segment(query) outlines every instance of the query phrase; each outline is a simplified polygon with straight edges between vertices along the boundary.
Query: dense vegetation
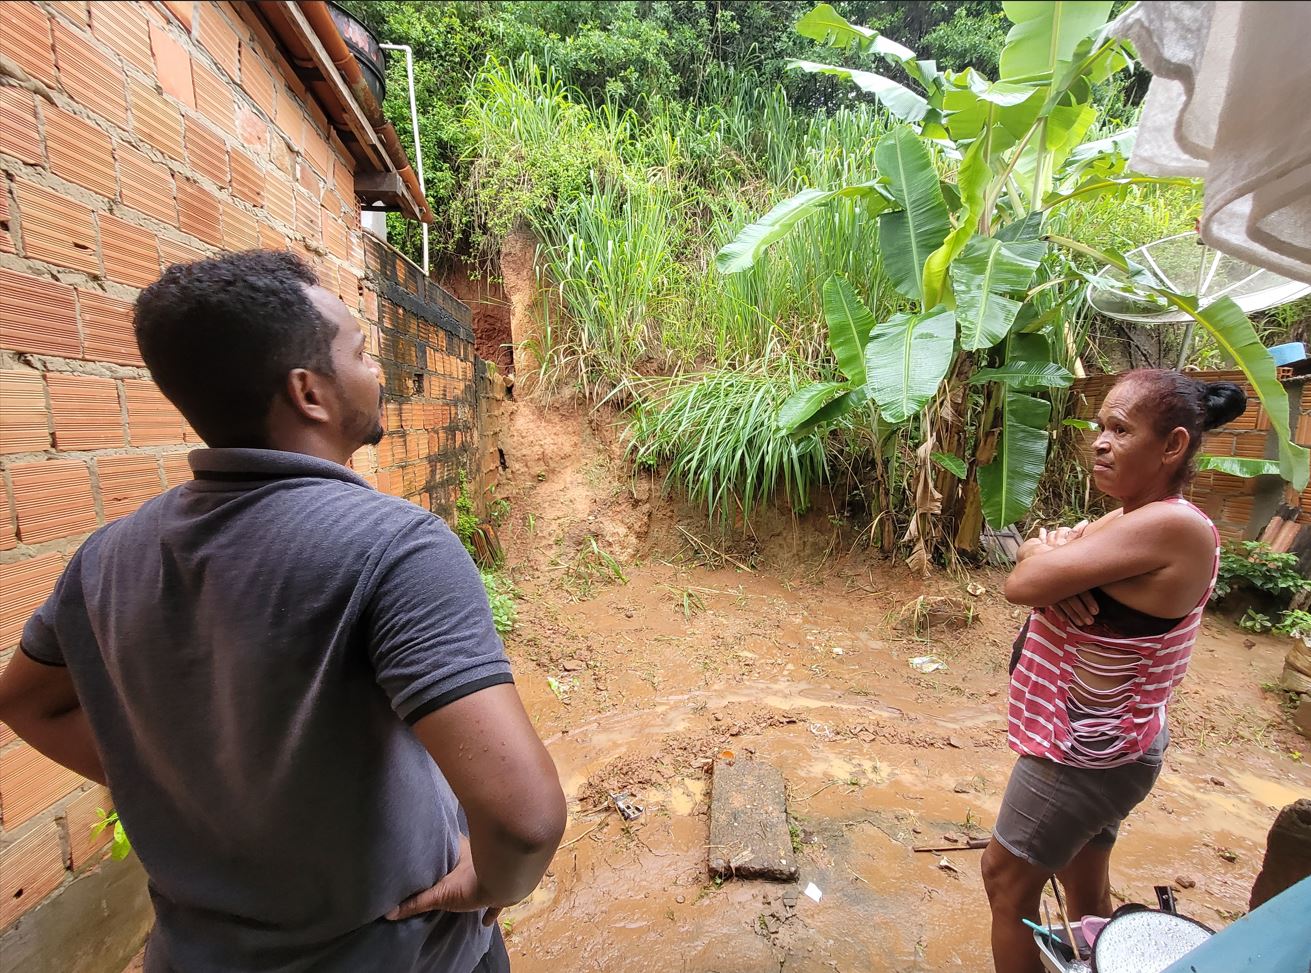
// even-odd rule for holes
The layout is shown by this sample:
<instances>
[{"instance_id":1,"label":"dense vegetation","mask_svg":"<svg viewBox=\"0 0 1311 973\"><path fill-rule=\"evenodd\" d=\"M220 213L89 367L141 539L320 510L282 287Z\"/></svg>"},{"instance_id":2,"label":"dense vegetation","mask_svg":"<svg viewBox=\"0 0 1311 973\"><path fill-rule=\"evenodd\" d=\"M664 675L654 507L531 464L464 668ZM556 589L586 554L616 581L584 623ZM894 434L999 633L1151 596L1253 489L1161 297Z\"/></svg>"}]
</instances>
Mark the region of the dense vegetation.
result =
<instances>
[{"instance_id":1,"label":"dense vegetation","mask_svg":"<svg viewBox=\"0 0 1311 973\"><path fill-rule=\"evenodd\" d=\"M1061 390L1077 361L1106 368L1173 360L1179 330L1129 331L1089 317L1078 297L1083 279L1134 246L1191 227L1201 200L1196 186L1127 179L1122 138L1144 84L1117 46L1072 86L1047 64L1020 76L1000 58L1010 26L1001 3L848 2L814 11L810 2L384 2L345 4L388 40L414 45L429 198L439 216L433 246L479 272L496 273L500 243L515 225L527 225L539 239L541 337L532 349L542 387L626 408L635 462L661 468L723 522L736 522L778 493L803 509L817 483L833 484L847 511L887 547L905 535L922 557L950 554L957 529L974 530L980 514L976 478L1008 435L1031 440L1023 491L994 467L991 520L1004 524L1036 504L1049 517L1084 494L1077 464L1061 463L1038 490L1043 457L1070 453ZM880 249L880 235L912 208L887 166L894 143L910 161L939 221L913 242L943 249L935 286L954 322L941 377L889 412L886 387L848 396L872 376L850 374L851 351L832 339L837 302L860 322L860 355L875 323L934 321L917 268L909 277L901 247ZM982 337L968 331L958 300L981 287L973 274L984 251L1022 257L1003 296L1020 310ZM751 250L748 259L714 262L718 252L775 205L842 188L822 207ZM988 149L986 211L970 200L969 151L979 132L1007 131L1018 136ZM401 131L409 131L402 60L393 60L387 108ZM1194 361L1219 364L1216 323L1202 321ZM933 529L922 517L945 487L950 517ZM1036 123L1047 148L1036 165L1020 134ZM970 128L960 121L980 104L1007 115ZM393 238L412 250L415 228L396 222ZM1077 196L1049 210L1045 196L1074 189ZM1040 367L1019 377L1003 370L1015 361ZM1030 88L1056 92L1040 112L1045 94L1020 104ZM1048 247L1038 232L1070 241L1072 247ZM916 59L888 55L903 44L916 51ZM1027 413L1030 435L1011 421ZM813 407L798 419L798 394ZM834 395L857 408L829 408ZM1093 177L1113 182L1083 190ZM1105 18L1113 4L1093 4Z\"/></svg>"}]
</instances>

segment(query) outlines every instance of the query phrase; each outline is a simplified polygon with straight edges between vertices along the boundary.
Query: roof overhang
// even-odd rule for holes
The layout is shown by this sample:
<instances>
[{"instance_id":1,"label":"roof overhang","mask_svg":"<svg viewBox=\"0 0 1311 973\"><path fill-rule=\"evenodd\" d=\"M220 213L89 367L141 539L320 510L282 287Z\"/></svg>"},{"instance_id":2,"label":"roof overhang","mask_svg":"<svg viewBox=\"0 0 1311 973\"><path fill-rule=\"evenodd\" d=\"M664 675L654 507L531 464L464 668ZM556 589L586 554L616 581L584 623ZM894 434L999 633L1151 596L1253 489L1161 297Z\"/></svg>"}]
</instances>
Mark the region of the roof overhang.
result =
<instances>
[{"instance_id":1,"label":"roof overhang","mask_svg":"<svg viewBox=\"0 0 1311 973\"><path fill-rule=\"evenodd\" d=\"M323 0L262 0L234 5L245 23L276 41L299 80L321 109L356 163L354 186L365 210L396 211L419 222L431 223L434 218L395 130L365 82L363 74L332 19L328 6Z\"/></svg>"}]
</instances>

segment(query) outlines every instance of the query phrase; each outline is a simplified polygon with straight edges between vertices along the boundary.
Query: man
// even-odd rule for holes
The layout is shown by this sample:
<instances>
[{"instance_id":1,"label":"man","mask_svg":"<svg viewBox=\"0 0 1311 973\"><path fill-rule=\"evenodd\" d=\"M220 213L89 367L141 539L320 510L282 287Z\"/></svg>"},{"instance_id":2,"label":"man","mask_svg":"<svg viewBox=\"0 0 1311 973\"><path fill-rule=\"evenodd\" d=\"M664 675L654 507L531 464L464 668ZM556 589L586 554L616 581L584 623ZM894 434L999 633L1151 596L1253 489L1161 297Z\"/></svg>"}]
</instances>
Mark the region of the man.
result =
<instances>
[{"instance_id":1,"label":"man","mask_svg":"<svg viewBox=\"0 0 1311 973\"><path fill-rule=\"evenodd\" d=\"M149 879L157 918L145 961L149 973L506 970L509 962L494 922L498 910L532 892L558 845L567 815L558 777L518 698L478 573L443 521L408 502L378 493L344 465L360 446L380 440L381 374L349 312L294 254L254 250L172 267L138 297L134 324L142 356L160 387L210 446L190 454L195 479L95 533L75 554L48 601L29 622L0 683L0 718L45 755L108 787Z\"/></svg>"}]
</instances>

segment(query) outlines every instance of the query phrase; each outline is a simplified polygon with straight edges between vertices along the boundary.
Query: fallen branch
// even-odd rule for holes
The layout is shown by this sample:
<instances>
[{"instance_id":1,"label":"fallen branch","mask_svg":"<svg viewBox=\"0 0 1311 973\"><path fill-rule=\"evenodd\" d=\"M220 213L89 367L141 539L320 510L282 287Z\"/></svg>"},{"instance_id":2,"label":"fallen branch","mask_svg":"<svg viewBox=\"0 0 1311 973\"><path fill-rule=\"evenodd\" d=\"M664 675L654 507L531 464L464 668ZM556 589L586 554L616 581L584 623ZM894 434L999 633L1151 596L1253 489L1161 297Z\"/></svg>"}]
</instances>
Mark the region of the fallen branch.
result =
<instances>
[{"instance_id":1,"label":"fallen branch","mask_svg":"<svg viewBox=\"0 0 1311 973\"><path fill-rule=\"evenodd\" d=\"M580 841L594 832L600 829L607 822L608 817L581 834L570 840L561 844L556 852L563 850Z\"/></svg>"},{"instance_id":2,"label":"fallen branch","mask_svg":"<svg viewBox=\"0 0 1311 973\"><path fill-rule=\"evenodd\" d=\"M990 843L990 838L973 838L964 844L921 846L912 847L912 851L918 853L943 853L952 851L977 850L985 848Z\"/></svg>"}]
</instances>

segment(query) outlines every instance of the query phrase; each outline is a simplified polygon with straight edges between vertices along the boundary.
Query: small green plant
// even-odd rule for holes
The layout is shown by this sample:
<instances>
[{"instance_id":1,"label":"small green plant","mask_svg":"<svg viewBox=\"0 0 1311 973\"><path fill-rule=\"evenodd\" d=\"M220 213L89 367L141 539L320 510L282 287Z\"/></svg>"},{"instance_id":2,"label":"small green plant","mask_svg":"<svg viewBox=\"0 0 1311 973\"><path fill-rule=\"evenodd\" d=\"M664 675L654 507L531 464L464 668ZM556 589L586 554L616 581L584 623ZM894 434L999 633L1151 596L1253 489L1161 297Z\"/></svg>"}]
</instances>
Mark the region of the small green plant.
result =
<instances>
[{"instance_id":1,"label":"small green plant","mask_svg":"<svg viewBox=\"0 0 1311 973\"><path fill-rule=\"evenodd\" d=\"M801 827L794 821L789 821L789 831L792 849L795 854L800 854L803 844Z\"/></svg>"},{"instance_id":2,"label":"small green plant","mask_svg":"<svg viewBox=\"0 0 1311 973\"><path fill-rule=\"evenodd\" d=\"M1283 613L1279 621L1274 628L1277 633L1287 635L1294 638L1311 639L1311 612L1304 610L1288 610Z\"/></svg>"},{"instance_id":3,"label":"small green plant","mask_svg":"<svg viewBox=\"0 0 1311 973\"><path fill-rule=\"evenodd\" d=\"M511 504L508 498L498 498L489 505L488 510L488 516L492 523L498 526L504 522L510 513Z\"/></svg>"},{"instance_id":4,"label":"small green plant","mask_svg":"<svg viewBox=\"0 0 1311 973\"><path fill-rule=\"evenodd\" d=\"M1255 633L1263 633L1269 631L1272 627L1271 619L1266 614L1258 612L1250 607L1238 622L1239 626L1245 630Z\"/></svg>"},{"instance_id":5,"label":"small green plant","mask_svg":"<svg viewBox=\"0 0 1311 973\"><path fill-rule=\"evenodd\" d=\"M472 539L477 529L479 521L474 509L474 502L469 490L468 477L466 472L461 470L458 477L459 491L455 505L455 532L471 556L475 554Z\"/></svg>"},{"instance_id":6,"label":"small green plant","mask_svg":"<svg viewBox=\"0 0 1311 973\"><path fill-rule=\"evenodd\" d=\"M496 631L504 636L513 629L517 614L517 608L514 596L514 588L508 581L494 572L479 571L487 595Z\"/></svg>"},{"instance_id":7,"label":"small green plant","mask_svg":"<svg viewBox=\"0 0 1311 973\"><path fill-rule=\"evenodd\" d=\"M1285 604L1295 595L1311 590L1311 581L1298 571L1298 558L1295 554L1272 551L1268 545L1258 541L1247 541L1227 547L1222 553L1218 579L1212 599L1214 604L1234 591L1245 588L1265 593Z\"/></svg>"},{"instance_id":8,"label":"small green plant","mask_svg":"<svg viewBox=\"0 0 1311 973\"><path fill-rule=\"evenodd\" d=\"M107 812L104 808L97 808L99 819L91 828L91 835L95 837L100 835L106 828L112 827L111 856L112 860L122 860L131 852L132 846L116 811Z\"/></svg>"},{"instance_id":9,"label":"small green plant","mask_svg":"<svg viewBox=\"0 0 1311 973\"><path fill-rule=\"evenodd\" d=\"M695 615L705 611L706 607L696 588L692 587L678 589L666 586L666 590L671 592L677 605L686 619L689 619Z\"/></svg>"}]
</instances>

